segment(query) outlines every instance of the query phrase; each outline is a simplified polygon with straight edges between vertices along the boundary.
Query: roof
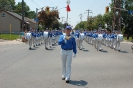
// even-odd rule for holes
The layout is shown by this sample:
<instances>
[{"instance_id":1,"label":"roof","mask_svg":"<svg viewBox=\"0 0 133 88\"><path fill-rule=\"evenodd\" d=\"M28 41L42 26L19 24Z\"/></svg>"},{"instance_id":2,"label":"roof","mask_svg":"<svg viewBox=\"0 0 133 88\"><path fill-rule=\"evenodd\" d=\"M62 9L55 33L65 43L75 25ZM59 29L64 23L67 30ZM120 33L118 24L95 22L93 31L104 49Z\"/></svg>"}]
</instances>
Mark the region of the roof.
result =
<instances>
[{"instance_id":1,"label":"roof","mask_svg":"<svg viewBox=\"0 0 133 88\"><path fill-rule=\"evenodd\" d=\"M18 14L13 12L1 10L0 12L3 11L8 13L18 19L22 21L22 16L21 16ZM30 22L35 23L35 21L27 17L25 17L24 20L26 23L27 21Z\"/></svg>"},{"instance_id":2,"label":"roof","mask_svg":"<svg viewBox=\"0 0 133 88\"><path fill-rule=\"evenodd\" d=\"M35 21L34 20L27 17L24 18L30 22L34 23L35 25Z\"/></svg>"}]
</instances>

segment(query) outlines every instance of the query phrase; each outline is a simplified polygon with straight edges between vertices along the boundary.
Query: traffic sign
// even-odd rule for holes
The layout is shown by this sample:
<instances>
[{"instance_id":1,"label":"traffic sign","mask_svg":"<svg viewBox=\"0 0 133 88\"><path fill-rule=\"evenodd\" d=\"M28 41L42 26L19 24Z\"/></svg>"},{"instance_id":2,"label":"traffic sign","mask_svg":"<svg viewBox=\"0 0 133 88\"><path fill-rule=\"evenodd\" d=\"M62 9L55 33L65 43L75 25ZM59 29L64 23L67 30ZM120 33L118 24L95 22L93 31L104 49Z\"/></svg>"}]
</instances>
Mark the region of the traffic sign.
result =
<instances>
[{"instance_id":1,"label":"traffic sign","mask_svg":"<svg viewBox=\"0 0 133 88\"><path fill-rule=\"evenodd\" d=\"M38 22L40 20L38 18L34 18L34 21Z\"/></svg>"},{"instance_id":2,"label":"traffic sign","mask_svg":"<svg viewBox=\"0 0 133 88\"><path fill-rule=\"evenodd\" d=\"M133 10L128 10L128 14L132 15L133 14Z\"/></svg>"}]
</instances>

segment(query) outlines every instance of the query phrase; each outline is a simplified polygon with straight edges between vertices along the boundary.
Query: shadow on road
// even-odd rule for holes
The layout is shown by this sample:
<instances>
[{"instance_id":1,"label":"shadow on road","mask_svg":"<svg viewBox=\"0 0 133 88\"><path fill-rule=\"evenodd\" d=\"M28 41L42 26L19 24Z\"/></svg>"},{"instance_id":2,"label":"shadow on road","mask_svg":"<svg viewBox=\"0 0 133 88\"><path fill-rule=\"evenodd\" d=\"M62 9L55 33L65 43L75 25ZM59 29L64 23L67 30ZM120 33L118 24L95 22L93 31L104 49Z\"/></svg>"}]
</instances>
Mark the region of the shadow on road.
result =
<instances>
[{"instance_id":1,"label":"shadow on road","mask_svg":"<svg viewBox=\"0 0 133 88\"><path fill-rule=\"evenodd\" d=\"M53 51L55 49L48 49L48 51Z\"/></svg>"},{"instance_id":2,"label":"shadow on road","mask_svg":"<svg viewBox=\"0 0 133 88\"><path fill-rule=\"evenodd\" d=\"M71 80L70 83L71 85L80 86L86 86L88 83L85 81L81 80L79 81Z\"/></svg>"},{"instance_id":3,"label":"shadow on road","mask_svg":"<svg viewBox=\"0 0 133 88\"><path fill-rule=\"evenodd\" d=\"M124 51L119 51L122 53L128 53L130 52Z\"/></svg>"},{"instance_id":4,"label":"shadow on road","mask_svg":"<svg viewBox=\"0 0 133 88\"><path fill-rule=\"evenodd\" d=\"M89 50L82 50L85 52L89 52Z\"/></svg>"},{"instance_id":5,"label":"shadow on road","mask_svg":"<svg viewBox=\"0 0 133 88\"><path fill-rule=\"evenodd\" d=\"M52 46L58 46L58 44L52 44Z\"/></svg>"},{"instance_id":6,"label":"shadow on road","mask_svg":"<svg viewBox=\"0 0 133 88\"><path fill-rule=\"evenodd\" d=\"M107 53L109 52L105 50L103 50L100 52Z\"/></svg>"},{"instance_id":7,"label":"shadow on road","mask_svg":"<svg viewBox=\"0 0 133 88\"><path fill-rule=\"evenodd\" d=\"M30 50L37 50L32 48L31 48Z\"/></svg>"}]
</instances>

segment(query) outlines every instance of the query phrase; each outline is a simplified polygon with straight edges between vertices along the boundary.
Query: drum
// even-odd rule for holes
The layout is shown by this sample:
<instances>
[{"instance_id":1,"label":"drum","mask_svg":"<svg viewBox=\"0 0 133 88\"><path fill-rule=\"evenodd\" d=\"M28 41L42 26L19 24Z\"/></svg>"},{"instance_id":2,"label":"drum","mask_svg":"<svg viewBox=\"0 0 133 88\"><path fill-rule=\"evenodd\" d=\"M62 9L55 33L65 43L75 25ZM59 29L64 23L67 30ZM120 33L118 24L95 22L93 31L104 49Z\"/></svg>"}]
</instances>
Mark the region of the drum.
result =
<instances>
[{"instance_id":1,"label":"drum","mask_svg":"<svg viewBox=\"0 0 133 88\"><path fill-rule=\"evenodd\" d=\"M85 39L84 38L84 33L80 33L79 38L81 40Z\"/></svg>"},{"instance_id":2,"label":"drum","mask_svg":"<svg viewBox=\"0 0 133 88\"><path fill-rule=\"evenodd\" d=\"M103 35L102 34L98 34L98 38L96 38L100 41L102 41L103 37Z\"/></svg>"},{"instance_id":3,"label":"drum","mask_svg":"<svg viewBox=\"0 0 133 88\"><path fill-rule=\"evenodd\" d=\"M117 41L121 41L119 42L123 41L123 35L122 34L118 34L117 37Z\"/></svg>"},{"instance_id":4,"label":"drum","mask_svg":"<svg viewBox=\"0 0 133 88\"><path fill-rule=\"evenodd\" d=\"M47 39L48 37L48 32L44 32L44 39Z\"/></svg>"},{"instance_id":5,"label":"drum","mask_svg":"<svg viewBox=\"0 0 133 88\"><path fill-rule=\"evenodd\" d=\"M32 36L31 33L26 33L26 39L29 40L30 40Z\"/></svg>"}]
</instances>

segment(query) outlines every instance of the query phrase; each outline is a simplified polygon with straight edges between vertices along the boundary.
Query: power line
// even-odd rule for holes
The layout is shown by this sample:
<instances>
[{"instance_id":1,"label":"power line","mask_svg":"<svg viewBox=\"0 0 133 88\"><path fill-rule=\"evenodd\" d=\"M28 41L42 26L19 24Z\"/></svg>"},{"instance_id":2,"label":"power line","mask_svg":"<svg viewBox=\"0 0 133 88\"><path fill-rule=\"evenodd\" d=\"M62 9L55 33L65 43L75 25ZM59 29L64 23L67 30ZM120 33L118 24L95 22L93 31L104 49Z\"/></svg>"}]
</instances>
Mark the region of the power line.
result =
<instances>
[{"instance_id":1,"label":"power line","mask_svg":"<svg viewBox=\"0 0 133 88\"><path fill-rule=\"evenodd\" d=\"M56 5L52 2L50 1L52 0L49 0L54 6Z\"/></svg>"},{"instance_id":2,"label":"power line","mask_svg":"<svg viewBox=\"0 0 133 88\"><path fill-rule=\"evenodd\" d=\"M94 5L96 1L97 0L93 0L95 1L93 2L91 7L94 6L92 7L96 6Z\"/></svg>"},{"instance_id":3,"label":"power line","mask_svg":"<svg viewBox=\"0 0 133 88\"><path fill-rule=\"evenodd\" d=\"M45 3L41 0L40 0L43 4L47 4Z\"/></svg>"},{"instance_id":4,"label":"power line","mask_svg":"<svg viewBox=\"0 0 133 88\"><path fill-rule=\"evenodd\" d=\"M40 6L32 0L31 1L39 7L42 7Z\"/></svg>"}]
</instances>

